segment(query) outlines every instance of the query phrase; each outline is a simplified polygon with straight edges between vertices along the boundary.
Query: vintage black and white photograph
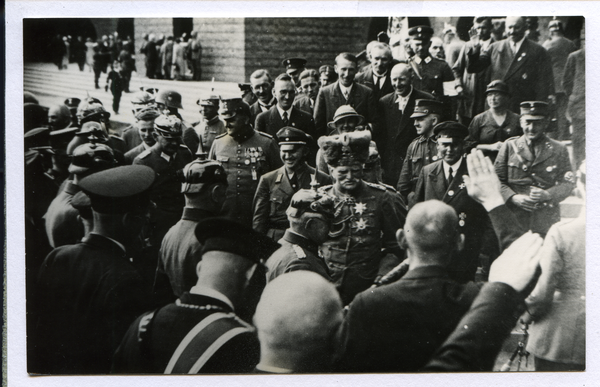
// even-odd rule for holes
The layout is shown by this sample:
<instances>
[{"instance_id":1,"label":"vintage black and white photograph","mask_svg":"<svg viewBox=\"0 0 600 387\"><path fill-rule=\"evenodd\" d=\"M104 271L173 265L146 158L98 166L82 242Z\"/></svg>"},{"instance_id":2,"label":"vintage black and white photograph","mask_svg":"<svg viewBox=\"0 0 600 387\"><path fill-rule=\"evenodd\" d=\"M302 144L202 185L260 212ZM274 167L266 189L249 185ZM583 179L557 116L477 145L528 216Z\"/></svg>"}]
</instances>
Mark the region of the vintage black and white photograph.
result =
<instances>
[{"instance_id":1,"label":"vintage black and white photograph","mask_svg":"<svg viewBox=\"0 0 600 387\"><path fill-rule=\"evenodd\" d=\"M41 383L52 375L265 375L275 374L324 375L475 373L558 373L559 378L591 372L586 357L586 29L592 21L582 13L507 10L462 8L456 12L404 13L397 5L387 14L301 16L284 11L267 17L205 14L197 6L188 14L142 13L125 17L55 15L22 17L19 29L22 58L22 89L13 94L23 99L24 150L21 241L25 257L21 275L23 319L22 378Z\"/></svg>"}]
</instances>

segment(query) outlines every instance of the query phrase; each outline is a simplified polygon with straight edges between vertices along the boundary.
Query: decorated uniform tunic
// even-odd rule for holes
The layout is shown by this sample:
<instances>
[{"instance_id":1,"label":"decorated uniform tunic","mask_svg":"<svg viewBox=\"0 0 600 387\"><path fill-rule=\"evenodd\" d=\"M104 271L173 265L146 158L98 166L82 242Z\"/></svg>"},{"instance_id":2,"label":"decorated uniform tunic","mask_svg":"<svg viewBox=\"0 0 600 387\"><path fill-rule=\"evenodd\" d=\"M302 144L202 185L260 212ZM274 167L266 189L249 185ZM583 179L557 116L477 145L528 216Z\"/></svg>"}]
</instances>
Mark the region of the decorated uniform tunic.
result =
<instances>
[{"instance_id":1,"label":"decorated uniform tunic","mask_svg":"<svg viewBox=\"0 0 600 387\"><path fill-rule=\"evenodd\" d=\"M329 240L321 246L322 254L327 264L334 282L340 292L344 304L348 304L356 294L368 288L378 275L384 275L399 263L402 253L395 239L396 230L403 227L406 215L406 211L398 197L387 190L381 185L369 183L362 181L351 197L338 192L334 185L321 188L323 193L334 198L335 212Z\"/></svg>"},{"instance_id":2,"label":"decorated uniform tunic","mask_svg":"<svg viewBox=\"0 0 600 387\"><path fill-rule=\"evenodd\" d=\"M398 182L397 189L402 196L410 204L413 195L410 195L415 189L418 178L422 168L431 163L438 160L438 156L437 143L434 136L426 138L422 135L411 142L408 148L406 156Z\"/></svg>"}]
</instances>

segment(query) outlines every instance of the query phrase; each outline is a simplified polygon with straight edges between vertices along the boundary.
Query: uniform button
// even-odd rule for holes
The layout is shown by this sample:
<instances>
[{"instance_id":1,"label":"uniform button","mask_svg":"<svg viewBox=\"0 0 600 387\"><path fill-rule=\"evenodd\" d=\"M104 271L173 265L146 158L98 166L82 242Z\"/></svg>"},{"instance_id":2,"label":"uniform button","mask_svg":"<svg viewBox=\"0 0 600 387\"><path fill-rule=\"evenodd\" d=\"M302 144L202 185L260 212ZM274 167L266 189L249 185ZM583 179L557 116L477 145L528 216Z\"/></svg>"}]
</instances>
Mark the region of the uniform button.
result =
<instances>
[{"instance_id":1,"label":"uniform button","mask_svg":"<svg viewBox=\"0 0 600 387\"><path fill-rule=\"evenodd\" d=\"M237 153L240 154L241 152L241 150L237 150Z\"/></svg>"},{"instance_id":2,"label":"uniform button","mask_svg":"<svg viewBox=\"0 0 600 387\"><path fill-rule=\"evenodd\" d=\"M241 171L239 170L236 172L239 174L241 174Z\"/></svg>"},{"instance_id":3,"label":"uniform button","mask_svg":"<svg viewBox=\"0 0 600 387\"><path fill-rule=\"evenodd\" d=\"M239 191L237 194L238 195L240 195Z\"/></svg>"},{"instance_id":4,"label":"uniform button","mask_svg":"<svg viewBox=\"0 0 600 387\"><path fill-rule=\"evenodd\" d=\"M242 157L237 157L238 160L242 159L240 158Z\"/></svg>"},{"instance_id":5,"label":"uniform button","mask_svg":"<svg viewBox=\"0 0 600 387\"><path fill-rule=\"evenodd\" d=\"M238 176L237 179L238 180L240 180L242 178Z\"/></svg>"},{"instance_id":6,"label":"uniform button","mask_svg":"<svg viewBox=\"0 0 600 387\"><path fill-rule=\"evenodd\" d=\"M241 146L241 144L238 144L237 147L240 148Z\"/></svg>"}]
</instances>

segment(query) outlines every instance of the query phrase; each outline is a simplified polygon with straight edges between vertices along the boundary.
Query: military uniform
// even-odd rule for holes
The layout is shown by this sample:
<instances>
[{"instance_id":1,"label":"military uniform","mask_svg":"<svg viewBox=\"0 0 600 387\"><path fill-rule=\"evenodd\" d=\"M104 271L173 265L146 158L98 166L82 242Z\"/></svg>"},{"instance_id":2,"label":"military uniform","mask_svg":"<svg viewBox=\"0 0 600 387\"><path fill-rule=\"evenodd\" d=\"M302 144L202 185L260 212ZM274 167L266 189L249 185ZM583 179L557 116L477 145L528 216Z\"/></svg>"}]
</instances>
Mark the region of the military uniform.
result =
<instances>
[{"instance_id":1,"label":"military uniform","mask_svg":"<svg viewBox=\"0 0 600 387\"><path fill-rule=\"evenodd\" d=\"M397 189L405 200L410 204L416 185L418 178L423 167L439 159L437 147L437 143L434 136L426 138L422 135L411 142L407 150L406 156L398 182Z\"/></svg>"},{"instance_id":2,"label":"military uniform","mask_svg":"<svg viewBox=\"0 0 600 387\"><path fill-rule=\"evenodd\" d=\"M508 139L499 151L495 164L495 170L502 184L501 188L504 199L510 208L524 227L542 235L546 234L552 224L560 221L560 202L569 196L574 187L570 161L567 148L560 143L545 136L535 142L534 153L530 150L524 136ZM538 204L539 208L529 213L510 202L511 197L517 194L529 195L531 186L538 187L547 191L551 196L551 200L542 204Z\"/></svg>"},{"instance_id":3,"label":"military uniform","mask_svg":"<svg viewBox=\"0 0 600 387\"><path fill-rule=\"evenodd\" d=\"M239 142L227 134L217 136L210 150L209 158L221 162L227 174L228 184L225 203L223 207L223 213L229 218L250 226L252 222L252 204L255 192L261 176L266 173L282 166L278 146L272 136L251 129Z\"/></svg>"},{"instance_id":4,"label":"military uniform","mask_svg":"<svg viewBox=\"0 0 600 387\"><path fill-rule=\"evenodd\" d=\"M194 128L194 129L201 140L205 151L209 151L216 137L226 133L226 128L224 123L217 115L207 122L202 119Z\"/></svg>"},{"instance_id":5,"label":"military uniform","mask_svg":"<svg viewBox=\"0 0 600 387\"><path fill-rule=\"evenodd\" d=\"M282 246L266 261L267 271L267 282L270 282L280 275L286 273L301 270L311 271L316 273L331 281L328 269L318 250L318 245L306 238L287 229L283 237L277 242Z\"/></svg>"},{"instance_id":6,"label":"military uniform","mask_svg":"<svg viewBox=\"0 0 600 387\"><path fill-rule=\"evenodd\" d=\"M54 248L65 245L74 244L80 241L84 234L83 225L78 221L79 212L71 206L71 201L74 195L81 189L70 180L67 180L64 189L57 195L48 208L48 210L44 216L46 231L50 245Z\"/></svg>"},{"instance_id":7,"label":"military uniform","mask_svg":"<svg viewBox=\"0 0 600 387\"><path fill-rule=\"evenodd\" d=\"M399 200L383 186L362 181L352 196L345 196L339 193L333 185L320 188L324 195L328 195L334 198L335 208L335 215L330 233L330 239L321 246L322 254L329 269L331 276L339 291L345 304L349 303L356 294L368 288L378 275L384 275L399 263L402 254L394 236L398 229L403 227L406 213Z\"/></svg>"},{"instance_id":8,"label":"military uniform","mask_svg":"<svg viewBox=\"0 0 600 387\"><path fill-rule=\"evenodd\" d=\"M258 185L254 198L253 209L254 207L253 229L267 235L275 240L278 240L283 237L285 231L289 226L289 222L287 218L286 211L289 206L293 195L300 189L306 189L310 188L311 179L315 172L314 168L305 165L296 172L293 181L290 180L284 166L278 169L270 172L262 176ZM317 179L319 184L324 185L328 185L332 182L331 177L319 171Z\"/></svg>"},{"instance_id":9,"label":"military uniform","mask_svg":"<svg viewBox=\"0 0 600 387\"><path fill-rule=\"evenodd\" d=\"M424 59L414 55L410 60L412 62L411 66L417 71L413 78L412 85L415 89L434 95L437 99L441 99L448 93L444 93L444 82L450 82L454 81L454 76L447 62L439 59L428 56Z\"/></svg>"}]
</instances>

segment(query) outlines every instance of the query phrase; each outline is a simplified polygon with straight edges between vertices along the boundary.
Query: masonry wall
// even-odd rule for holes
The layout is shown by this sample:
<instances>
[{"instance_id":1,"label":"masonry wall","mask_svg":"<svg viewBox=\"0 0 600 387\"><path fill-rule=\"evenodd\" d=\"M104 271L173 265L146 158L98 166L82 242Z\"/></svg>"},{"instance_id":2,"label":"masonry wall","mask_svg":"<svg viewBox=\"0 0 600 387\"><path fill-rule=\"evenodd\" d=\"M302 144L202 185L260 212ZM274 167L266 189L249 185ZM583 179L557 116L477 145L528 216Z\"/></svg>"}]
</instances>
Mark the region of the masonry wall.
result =
<instances>
[{"instance_id":1,"label":"masonry wall","mask_svg":"<svg viewBox=\"0 0 600 387\"><path fill-rule=\"evenodd\" d=\"M336 56L341 52L359 53L367 44L367 36L369 28L370 18L296 18L292 19L274 18L246 18L245 23L245 49L246 57L245 80L248 81L251 73L257 69L264 68L268 69L273 77L285 71L281 63L283 59L290 57L302 57L308 60L307 68L317 69L324 64L333 64Z\"/></svg>"}]
</instances>

